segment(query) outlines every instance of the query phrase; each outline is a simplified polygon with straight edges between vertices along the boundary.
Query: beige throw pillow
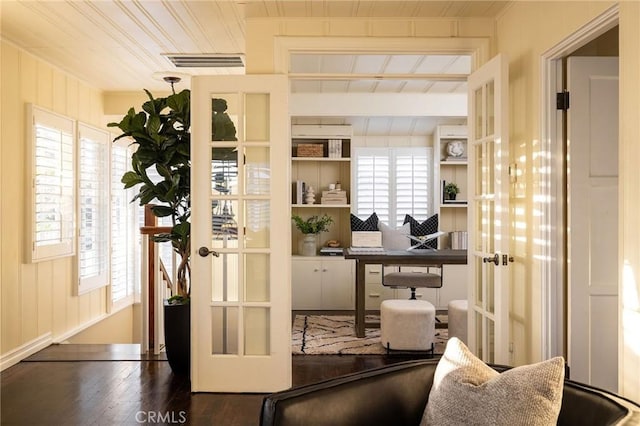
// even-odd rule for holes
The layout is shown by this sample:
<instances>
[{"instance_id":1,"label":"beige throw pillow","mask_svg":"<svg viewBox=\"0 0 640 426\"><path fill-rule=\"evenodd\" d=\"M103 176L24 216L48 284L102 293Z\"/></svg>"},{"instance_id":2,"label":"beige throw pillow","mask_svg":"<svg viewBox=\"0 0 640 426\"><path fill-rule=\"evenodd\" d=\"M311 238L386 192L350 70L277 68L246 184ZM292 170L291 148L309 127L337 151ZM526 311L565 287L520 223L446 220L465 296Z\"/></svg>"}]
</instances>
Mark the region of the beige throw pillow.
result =
<instances>
[{"instance_id":1,"label":"beige throw pillow","mask_svg":"<svg viewBox=\"0 0 640 426\"><path fill-rule=\"evenodd\" d=\"M420 426L458 425L555 425L560 411L564 379L564 361L561 356L540 363L513 368L502 373L498 373L472 354L463 342L454 337L449 339L444 353L436 368L433 384Z\"/></svg>"}]
</instances>

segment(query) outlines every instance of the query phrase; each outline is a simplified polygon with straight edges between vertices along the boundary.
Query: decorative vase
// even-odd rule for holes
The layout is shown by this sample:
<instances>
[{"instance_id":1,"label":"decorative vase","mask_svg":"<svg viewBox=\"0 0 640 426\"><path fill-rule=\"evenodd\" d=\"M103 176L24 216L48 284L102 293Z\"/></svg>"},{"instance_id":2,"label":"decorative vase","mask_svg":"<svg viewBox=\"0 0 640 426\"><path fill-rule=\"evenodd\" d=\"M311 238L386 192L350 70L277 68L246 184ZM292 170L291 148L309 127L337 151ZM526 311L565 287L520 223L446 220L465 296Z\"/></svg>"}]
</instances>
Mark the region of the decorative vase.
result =
<instances>
[{"instance_id":1,"label":"decorative vase","mask_svg":"<svg viewBox=\"0 0 640 426\"><path fill-rule=\"evenodd\" d=\"M313 187L309 186L305 194L305 204L314 204L315 202L315 191Z\"/></svg>"},{"instance_id":2,"label":"decorative vase","mask_svg":"<svg viewBox=\"0 0 640 426\"><path fill-rule=\"evenodd\" d=\"M181 304L169 305L165 300L164 307L164 317L165 347L167 359L172 371L176 374L189 376L190 372L190 309L190 304Z\"/></svg>"},{"instance_id":3,"label":"decorative vase","mask_svg":"<svg viewBox=\"0 0 640 426\"><path fill-rule=\"evenodd\" d=\"M317 242L317 238L316 234L305 234L302 241L301 250L301 256L315 256L317 252L316 250Z\"/></svg>"}]
</instances>

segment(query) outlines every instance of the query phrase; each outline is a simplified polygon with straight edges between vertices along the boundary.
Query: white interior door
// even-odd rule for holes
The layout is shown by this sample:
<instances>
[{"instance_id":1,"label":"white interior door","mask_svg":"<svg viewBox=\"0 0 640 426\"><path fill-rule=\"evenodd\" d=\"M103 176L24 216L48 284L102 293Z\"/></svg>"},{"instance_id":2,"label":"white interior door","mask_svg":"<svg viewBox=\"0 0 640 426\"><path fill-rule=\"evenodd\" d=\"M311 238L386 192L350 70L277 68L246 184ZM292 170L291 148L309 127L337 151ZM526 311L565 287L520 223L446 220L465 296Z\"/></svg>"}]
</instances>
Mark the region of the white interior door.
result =
<instances>
[{"instance_id":1,"label":"white interior door","mask_svg":"<svg viewBox=\"0 0 640 426\"><path fill-rule=\"evenodd\" d=\"M508 126L508 61L504 55L498 55L468 77L469 120L468 163L469 212L468 221L469 236L468 325L469 348L485 362L509 364L509 316L509 264L512 260L508 253L509 245L508 200L509 190L508 161L509 157Z\"/></svg>"},{"instance_id":2,"label":"white interior door","mask_svg":"<svg viewBox=\"0 0 640 426\"><path fill-rule=\"evenodd\" d=\"M568 356L571 378L617 392L618 373L618 195L618 57L570 57L567 61L567 85L570 95L570 105L567 116L568 158L568 282L569 344Z\"/></svg>"},{"instance_id":3,"label":"white interior door","mask_svg":"<svg viewBox=\"0 0 640 426\"><path fill-rule=\"evenodd\" d=\"M289 133L287 99L288 84L285 76L265 75L237 76L193 77L192 82L192 138L191 143L192 181L192 281L191 292L192 338L191 383L193 392L271 392L291 387L291 351L290 238L284 238L290 230L289 207L288 149Z\"/></svg>"}]
</instances>

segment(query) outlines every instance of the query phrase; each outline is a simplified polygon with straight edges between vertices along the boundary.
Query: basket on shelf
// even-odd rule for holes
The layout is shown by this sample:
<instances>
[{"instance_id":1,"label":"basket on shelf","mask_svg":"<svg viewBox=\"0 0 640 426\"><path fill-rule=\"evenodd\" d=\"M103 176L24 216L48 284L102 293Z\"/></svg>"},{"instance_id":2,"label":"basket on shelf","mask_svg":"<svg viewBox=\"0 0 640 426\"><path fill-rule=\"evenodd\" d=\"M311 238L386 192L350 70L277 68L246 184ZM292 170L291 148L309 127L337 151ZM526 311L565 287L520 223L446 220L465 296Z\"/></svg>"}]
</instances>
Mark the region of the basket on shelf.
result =
<instances>
[{"instance_id":1,"label":"basket on shelf","mask_svg":"<svg viewBox=\"0 0 640 426\"><path fill-rule=\"evenodd\" d=\"M297 157L323 157L323 144L297 144Z\"/></svg>"}]
</instances>

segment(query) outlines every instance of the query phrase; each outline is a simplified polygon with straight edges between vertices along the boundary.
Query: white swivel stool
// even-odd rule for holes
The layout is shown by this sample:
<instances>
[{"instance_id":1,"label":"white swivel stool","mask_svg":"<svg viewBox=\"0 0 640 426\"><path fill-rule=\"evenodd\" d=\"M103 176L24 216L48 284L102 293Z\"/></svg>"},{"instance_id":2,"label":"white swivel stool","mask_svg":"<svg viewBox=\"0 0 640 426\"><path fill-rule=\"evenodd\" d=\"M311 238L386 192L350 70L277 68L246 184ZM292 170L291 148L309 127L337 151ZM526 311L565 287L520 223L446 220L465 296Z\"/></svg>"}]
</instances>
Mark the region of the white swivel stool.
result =
<instances>
[{"instance_id":1,"label":"white swivel stool","mask_svg":"<svg viewBox=\"0 0 640 426\"><path fill-rule=\"evenodd\" d=\"M436 309L430 302L422 300L384 300L380 306L381 318L381 343L389 350L417 350L432 351L434 347Z\"/></svg>"},{"instance_id":2,"label":"white swivel stool","mask_svg":"<svg viewBox=\"0 0 640 426\"><path fill-rule=\"evenodd\" d=\"M467 322L468 300L453 300L448 303L448 338L457 337L467 345Z\"/></svg>"}]
</instances>

